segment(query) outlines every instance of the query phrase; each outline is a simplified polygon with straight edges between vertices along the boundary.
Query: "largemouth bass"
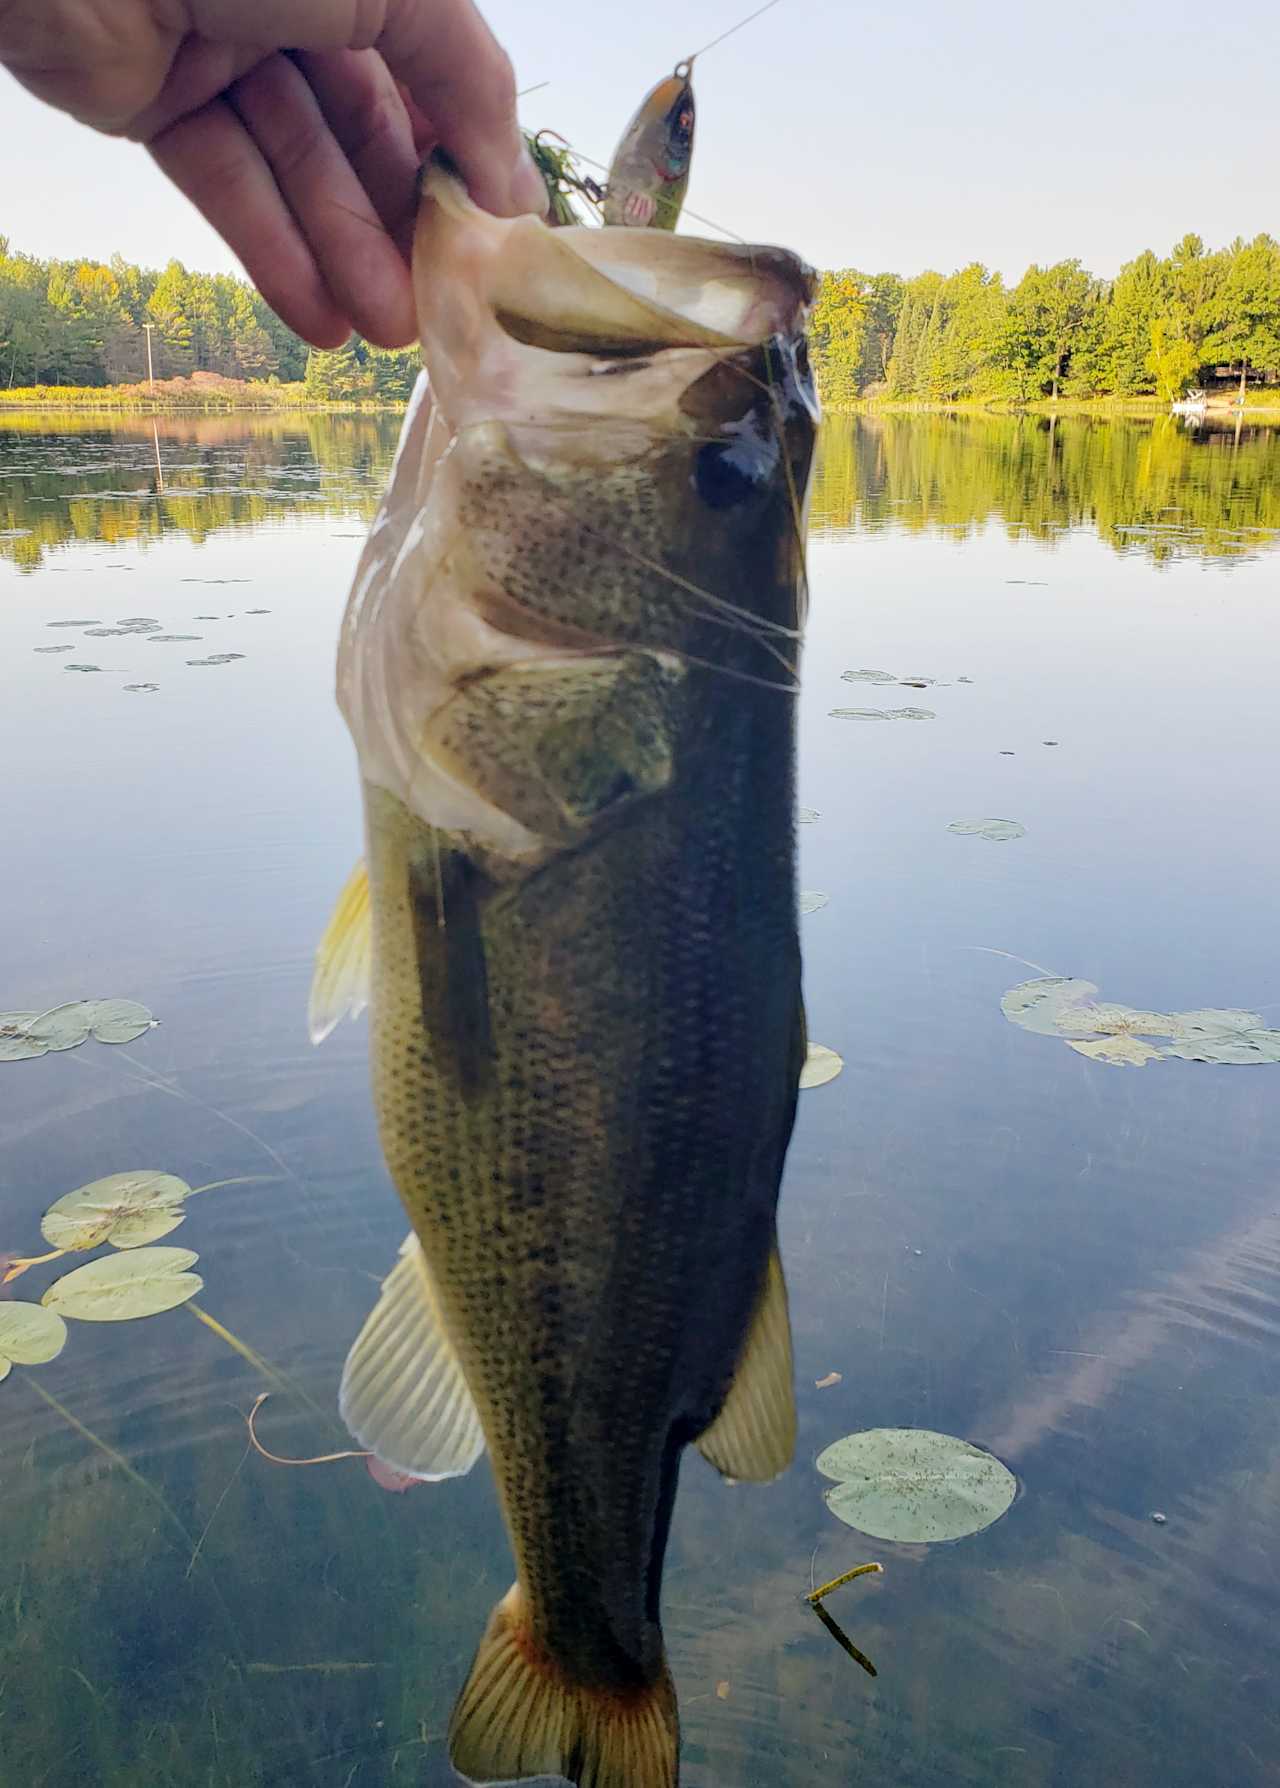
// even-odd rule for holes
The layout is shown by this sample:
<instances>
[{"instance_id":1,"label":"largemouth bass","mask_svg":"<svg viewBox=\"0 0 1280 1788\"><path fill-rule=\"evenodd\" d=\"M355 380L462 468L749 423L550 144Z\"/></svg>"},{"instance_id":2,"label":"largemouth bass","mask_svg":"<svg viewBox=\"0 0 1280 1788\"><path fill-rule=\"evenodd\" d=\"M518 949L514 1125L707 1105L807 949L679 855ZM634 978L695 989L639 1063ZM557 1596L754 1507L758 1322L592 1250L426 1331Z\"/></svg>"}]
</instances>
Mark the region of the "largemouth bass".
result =
<instances>
[{"instance_id":1,"label":"largemouth bass","mask_svg":"<svg viewBox=\"0 0 1280 1788\"><path fill-rule=\"evenodd\" d=\"M691 64L683 63L646 95L623 133L608 172L602 212L605 225L675 229L689 182L696 117Z\"/></svg>"},{"instance_id":2,"label":"largemouth bass","mask_svg":"<svg viewBox=\"0 0 1280 1788\"><path fill-rule=\"evenodd\" d=\"M787 1466L795 1439L789 1326L774 1215L805 1050L793 862L795 680L803 604L803 515L816 413L802 335L813 277L792 255L642 231L587 230L488 217L438 162L425 179L414 257L424 362L385 499L362 558L341 636L337 695L360 758L368 848L322 944L311 1001L315 1037L369 1000L374 1096L387 1164L414 1228L344 1369L340 1407L358 1440L398 1469L431 1478L467 1471L487 1443L516 1563L517 1583L494 1610L450 1725L455 1767L480 1782L557 1773L586 1788L669 1788L677 1780L678 1718L658 1617L662 1566L682 1450L691 1442L727 1477L768 1481Z\"/></svg>"}]
</instances>

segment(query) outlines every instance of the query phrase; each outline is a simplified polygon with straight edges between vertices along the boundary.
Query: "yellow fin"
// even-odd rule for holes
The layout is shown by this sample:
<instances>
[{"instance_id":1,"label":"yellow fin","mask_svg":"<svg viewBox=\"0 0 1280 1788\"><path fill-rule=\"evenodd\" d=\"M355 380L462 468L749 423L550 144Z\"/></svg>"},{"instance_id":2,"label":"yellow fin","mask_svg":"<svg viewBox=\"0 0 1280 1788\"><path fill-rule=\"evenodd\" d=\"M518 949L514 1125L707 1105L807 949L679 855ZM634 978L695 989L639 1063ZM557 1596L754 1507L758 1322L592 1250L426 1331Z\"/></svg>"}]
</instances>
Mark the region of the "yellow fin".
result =
<instances>
[{"instance_id":1,"label":"yellow fin","mask_svg":"<svg viewBox=\"0 0 1280 1788\"><path fill-rule=\"evenodd\" d=\"M715 1420L694 1443L706 1459L728 1478L759 1482L769 1482L787 1468L793 1456L796 1434L791 1333L784 1276L775 1241L767 1267L765 1281L726 1402Z\"/></svg>"},{"instance_id":2,"label":"yellow fin","mask_svg":"<svg viewBox=\"0 0 1280 1788\"><path fill-rule=\"evenodd\" d=\"M412 1233L402 1245L399 1260L383 1284L381 1296L353 1345L344 1368L339 1398L340 1413L358 1441L395 1469L428 1480L461 1475L470 1469L485 1448L479 1415L443 1323L434 1287L418 1240Z\"/></svg>"},{"instance_id":3,"label":"yellow fin","mask_svg":"<svg viewBox=\"0 0 1280 1788\"><path fill-rule=\"evenodd\" d=\"M674 1689L665 1665L651 1687L616 1693L575 1683L553 1659L541 1655L529 1629L525 1599L518 1583L495 1607L450 1721L449 1747L452 1766L472 1782L489 1783L557 1775L583 1788L676 1788L679 1729Z\"/></svg>"},{"instance_id":4,"label":"yellow fin","mask_svg":"<svg viewBox=\"0 0 1280 1788\"><path fill-rule=\"evenodd\" d=\"M368 875L362 860L348 878L318 949L308 1008L309 1035L314 1045L323 1041L344 1016L358 1017L368 1003L371 968L371 920Z\"/></svg>"}]
</instances>

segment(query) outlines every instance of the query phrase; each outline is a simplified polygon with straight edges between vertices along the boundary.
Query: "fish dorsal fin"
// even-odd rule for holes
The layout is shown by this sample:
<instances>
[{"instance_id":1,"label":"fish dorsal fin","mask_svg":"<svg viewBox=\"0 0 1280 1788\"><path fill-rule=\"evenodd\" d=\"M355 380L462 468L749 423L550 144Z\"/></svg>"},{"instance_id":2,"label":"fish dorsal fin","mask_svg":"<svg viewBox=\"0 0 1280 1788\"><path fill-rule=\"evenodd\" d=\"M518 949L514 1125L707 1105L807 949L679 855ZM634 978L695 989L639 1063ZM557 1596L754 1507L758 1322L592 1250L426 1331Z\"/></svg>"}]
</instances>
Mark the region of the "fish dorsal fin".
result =
<instances>
[{"instance_id":1,"label":"fish dorsal fin","mask_svg":"<svg viewBox=\"0 0 1280 1788\"><path fill-rule=\"evenodd\" d=\"M765 1281L728 1396L718 1416L696 1441L699 1452L727 1478L759 1482L769 1482L787 1468L793 1456L796 1432L791 1332L784 1275L775 1242L769 1258Z\"/></svg>"},{"instance_id":2,"label":"fish dorsal fin","mask_svg":"<svg viewBox=\"0 0 1280 1788\"><path fill-rule=\"evenodd\" d=\"M321 1043L345 1016L357 1017L368 1003L371 969L371 918L368 874L363 860L358 863L344 887L318 949L308 1008L309 1033L313 1044Z\"/></svg>"},{"instance_id":3,"label":"fish dorsal fin","mask_svg":"<svg viewBox=\"0 0 1280 1788\"><path fill-rule=\"evenodd\" d=\"M344 1368L339 1399L340 1412L356 1439L394 1469L431 1481L466 1473L483 1452L484 1442L479 1416L442 1318L427 1264L418 1240L412 1233L402 1245L398 1262L383 1284L381 1295L353 1345Z\"/></svg>"}]
</instances>

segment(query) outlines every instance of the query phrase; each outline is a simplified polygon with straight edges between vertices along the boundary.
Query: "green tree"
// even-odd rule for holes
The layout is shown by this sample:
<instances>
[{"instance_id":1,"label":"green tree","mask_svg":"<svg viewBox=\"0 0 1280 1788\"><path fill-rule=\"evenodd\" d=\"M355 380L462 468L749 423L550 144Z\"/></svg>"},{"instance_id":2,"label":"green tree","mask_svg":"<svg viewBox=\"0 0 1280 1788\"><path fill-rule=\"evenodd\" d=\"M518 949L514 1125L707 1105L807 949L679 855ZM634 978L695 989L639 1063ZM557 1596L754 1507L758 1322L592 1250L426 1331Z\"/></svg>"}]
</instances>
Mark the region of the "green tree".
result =
<instances>
[{"instance_id":1,"label":"green tree","mask_svg":"<svg viewBox=\"0 0 1280 1788\"><path fill-rule=\"evenodd\" d=\"M1233 243L1222 282L1205 308L1209 331L1203 345L1206 356L1240 366L1240 394L1243 399L1250 367L1259 372L1280 372L1280 247L1271 236L1262 234L1249 243Z\"/></svg>"},{"instance_id":2,"label":"green tree","mask_svg":"<svg viewBox=\"0 0 1280 1788\"><path fill-rule=\"evenodd\" d=\"M840 404L858 397L859 375L868 311L862 276L850 270L821 275L809 327L810 350L819 393L823 403Z\"/></svg>"}]
</instances>

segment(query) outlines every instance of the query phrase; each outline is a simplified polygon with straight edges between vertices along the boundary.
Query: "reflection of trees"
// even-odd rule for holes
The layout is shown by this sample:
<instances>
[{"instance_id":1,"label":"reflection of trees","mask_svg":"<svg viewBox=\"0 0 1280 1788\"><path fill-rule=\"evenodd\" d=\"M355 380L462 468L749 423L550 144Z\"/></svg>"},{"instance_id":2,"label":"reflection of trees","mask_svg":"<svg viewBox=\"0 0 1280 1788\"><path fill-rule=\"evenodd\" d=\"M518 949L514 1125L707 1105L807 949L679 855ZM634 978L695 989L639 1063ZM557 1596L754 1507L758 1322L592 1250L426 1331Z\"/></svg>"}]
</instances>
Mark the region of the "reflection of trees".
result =
<instances>
[{"instance_id":1,"label":"reflection of trees","mask_svg":"<svg viewBox=\"0 0 1280 1788\"><path fill-rule=\"evenodd\" d=\"M1174 420L1138 421L952 414L830 419L823 429L811 509L815 532L894 527L963 534L987 522L1002 523L1011 534L1051 540L1062 528L1090 526L1117 548L1140 548L1159 561L1181 554L1229 557L1269 544L1265 530L1280 530L1280 432L1263 428L1191 433Z\"/></svg>"},{"instance_id":2,"label":"reflection of trees","mask_svg":"<svg viewBox=\"0 0 1280 1788\"><path fill-rule=\"evenodd\" d=\"M0 417L0 556L25 570L35 569L53 548L88 542L144 544L176 532L198 542L222 530L251 527L298 512L371 519L386 481L399 429L398 415L335 416L278 414L265 416L160 417L153 420L86 427L84 417L68 420L63 430L47 416ZM164 469L163 490L156 472L157 449Z\"/></svg>"}]
</instances>

